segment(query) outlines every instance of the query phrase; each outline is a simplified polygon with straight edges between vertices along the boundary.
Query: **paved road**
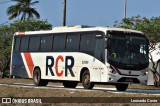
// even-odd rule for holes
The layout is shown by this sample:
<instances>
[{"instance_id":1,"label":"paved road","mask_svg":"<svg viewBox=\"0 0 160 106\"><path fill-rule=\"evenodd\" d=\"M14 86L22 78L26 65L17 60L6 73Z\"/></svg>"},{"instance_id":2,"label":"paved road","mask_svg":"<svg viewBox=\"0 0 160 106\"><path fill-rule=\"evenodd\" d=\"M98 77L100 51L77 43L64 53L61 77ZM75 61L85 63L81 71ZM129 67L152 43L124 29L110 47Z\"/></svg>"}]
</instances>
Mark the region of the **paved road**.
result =
<instances>
[{"instance_id":1,"label":"paved road","mask_svg":"<svg viewBox=\"0 0 160 106\"><path fill-rule=\"evenodd\" d=\"M14 83L12 84L0 83L0 86L7 86L18 87L33 88L38 89L36 88L43 89L60 89L69 90L74 91L72 90L87 91L92 91L90 92L94 91L94 92L96 91L101 92L105 92L118 93L133 94L137 94L152 95L160 95L160 90L156 89L127 89L126 91L122 92L116 90L116 88L106 88L98 87L94 87L94 89L90 90L83 89L83 87L81 86L77 86L77 87L73 89L67 88L62 87L64 86L52 85L38 87L33 84L28 84Z\"/></svg>"}]
</instances>

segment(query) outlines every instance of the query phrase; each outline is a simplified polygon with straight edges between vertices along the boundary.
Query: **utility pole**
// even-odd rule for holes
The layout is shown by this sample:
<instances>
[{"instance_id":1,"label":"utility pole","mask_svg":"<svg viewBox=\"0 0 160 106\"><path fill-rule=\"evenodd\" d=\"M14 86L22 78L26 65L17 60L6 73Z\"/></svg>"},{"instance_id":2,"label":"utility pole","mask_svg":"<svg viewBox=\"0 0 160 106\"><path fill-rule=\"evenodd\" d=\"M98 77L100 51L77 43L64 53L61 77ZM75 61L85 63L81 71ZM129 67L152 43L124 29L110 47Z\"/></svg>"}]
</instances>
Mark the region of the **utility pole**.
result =
<instances>
[{"instance_id":1,"label":"utility pole","mask_svg":"<svg viewBox=\"0 0 160 106\"><path fill-rule=\"evenodd\" d=\"M63 26L66 26L66 0L63 0Z\"/></svg>"},{"instance_id":2,"label":"utility pole","mask_svg":"<svg viewBox=\"0 0 160 106\"><path fill-rule=\"evenodd\" d=\"M126 18L126 8L127 0L124 0L124 18Z\"/></svg>"}]
</instances>

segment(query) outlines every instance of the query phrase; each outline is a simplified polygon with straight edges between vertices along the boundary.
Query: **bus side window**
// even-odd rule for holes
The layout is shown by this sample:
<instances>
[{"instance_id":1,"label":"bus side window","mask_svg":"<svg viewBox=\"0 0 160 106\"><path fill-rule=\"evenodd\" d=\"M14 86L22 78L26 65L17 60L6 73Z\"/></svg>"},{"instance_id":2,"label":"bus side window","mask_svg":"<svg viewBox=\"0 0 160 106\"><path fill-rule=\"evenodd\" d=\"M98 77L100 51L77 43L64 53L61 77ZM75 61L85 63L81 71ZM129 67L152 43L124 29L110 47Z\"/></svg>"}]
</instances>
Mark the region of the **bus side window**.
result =
<instances>
[{"instance_id":1,"label":"bus side window","mask_svg":"<svg viewBox=\"0 0 160 106\"><path fill-rule=\"evenodd\" d=\"M94 51L94 46L95 34L82 34L81 37L80 47L80 51L87 53L91 55L93 55L94 54L93 49Z\"/></svg>"},{"instance_id":2,"label":"bus side window","mask_svg":"<svg viewBox=\"0 0 160 106\"><path fill-rule=\"evenodd\" d=\"M38 36L31 36L29 42L29 50L30 52L34 52L39 51L40 45L40 38L42 37Z\"/></svg>"},{"instance_id":3,"label":"bus side window","mask_svg":"<svg viewBox=\"0 0 160 106\"><path fill-rule=\"evenodd\" d=\"M23 36L21 39L20 51L22 52L26 52L28 49L28 45L29 37L27 36Z\"/></svg>"},{"instance_id":4,"label":"bus side window","mask_svg":"<svg viewBox=\"0 0 160 106\"><path fill-rule=\"evenodd\" d=\"M65 51L65 42L66 40L65 35L55 35L54 38L53 47L53 51L57 52L61 52Z\"/></svg>"},{"instance_id":5,"label":"bus side window","mask_svg":"<svg viewBox=\"0 0 160 106\"><path fill-rule=\"evenodd\" d=\"M104 39L102 38L98 38L96 39L95 48L95 52L94 56L101 61L105 62L104 61L104 55L103 57L104 53Z\"/></svg>"},{"instance_id":6,"label":"bus side window","mask_svg":"<svg viewBox=\"0 0 160 106\"><path fill-rule=\"evenodd\" d=\"M43 52L47 52L52 51L52 44L53 36L51 35L45 35L47 36L42 36L41 40L41 44L40 51Z\"/></svg>"},{"instance_id":7,"label":"bus side window","mask_svg":"<svg viewBox=\"0 0 160 106\"><path fill-rule=\"evenodd\" d=\"M15 37L14 47L14 51L17 52L19 51L20 46L20 42L21 38L19 37Z\"/></svg>"},{"instance_id":8,"label":"bus side window","mask_svg":"<svg viewBox=\"0 0 160 106\"><path fill-rule=\"evenodd\" d=\"M67 51L78 52L79 50L79 45L80 35L67 35L66 44L66 49Z\"/></svg>"}]
</instances>

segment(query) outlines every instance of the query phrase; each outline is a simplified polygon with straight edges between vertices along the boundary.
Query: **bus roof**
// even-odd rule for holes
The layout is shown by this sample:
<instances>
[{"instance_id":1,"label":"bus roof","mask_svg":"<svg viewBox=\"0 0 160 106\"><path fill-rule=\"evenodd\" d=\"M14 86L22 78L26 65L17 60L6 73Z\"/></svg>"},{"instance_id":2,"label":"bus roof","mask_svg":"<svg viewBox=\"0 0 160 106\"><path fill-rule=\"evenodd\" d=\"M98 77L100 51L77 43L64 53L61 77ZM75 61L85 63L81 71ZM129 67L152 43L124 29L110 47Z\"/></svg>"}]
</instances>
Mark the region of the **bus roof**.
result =
<instances>
[{"instance_id":1,"label":"bus roof","mask_svg":"<svg viewBox=\"0 0 160 106\"><path fill-rule=\"evenodd\" d=\"M51 30L48 30L34 31L18 32L15 33L15 35L26 35L41 34L58 33L73 32L82 32L87 31L85 32L90 31L101 31L105 33L105 34L109 31L120 31L128 33L138 33L143 34L143 32L129 29L119 28L106 27L102 27L86 26L77 25L75 26L70 26L72 27L65 26L59 27L55 27Z\"/></svg>"}]
</instances>

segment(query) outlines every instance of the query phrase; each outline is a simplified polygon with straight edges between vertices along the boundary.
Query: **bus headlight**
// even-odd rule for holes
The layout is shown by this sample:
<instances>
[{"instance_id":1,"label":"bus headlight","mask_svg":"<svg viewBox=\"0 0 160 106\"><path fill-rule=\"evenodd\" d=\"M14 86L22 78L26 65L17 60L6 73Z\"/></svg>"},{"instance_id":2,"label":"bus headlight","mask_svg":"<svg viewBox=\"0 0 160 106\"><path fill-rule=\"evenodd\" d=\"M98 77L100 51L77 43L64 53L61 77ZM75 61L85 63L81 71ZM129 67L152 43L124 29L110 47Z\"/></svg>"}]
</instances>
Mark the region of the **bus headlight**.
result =
<instances>
[{"instance_id":1,"label":"bus headlight","mask_svg":"<svg viewBox=\"0 0 160 106\"><path fill-rule=\"evenodd\" d=\"M113 69L108 70L110 71L110 73L114 74L118 73Z\"/></svg>"},{"instance_id":2,"label":"bus headlight","mask_svg":"<svg viewBox=\"0 0 160 106\"><path fill-rule=\"evenodd\" d=\"M141 71L141 75L144 76L148 74L148 71L145 69Z\"/></svg>"},{"instance_id":3,"label":"bus headlight","mask_svg":"<svg viewBox=\"0 0 160 106\"><path fill-rule=\"evenodd\" d=\"M109 72L113 74L116 74L118 72L115 70L114 69L112 66L109 66L108 69Z\"/></svg>"}]
</instances>

